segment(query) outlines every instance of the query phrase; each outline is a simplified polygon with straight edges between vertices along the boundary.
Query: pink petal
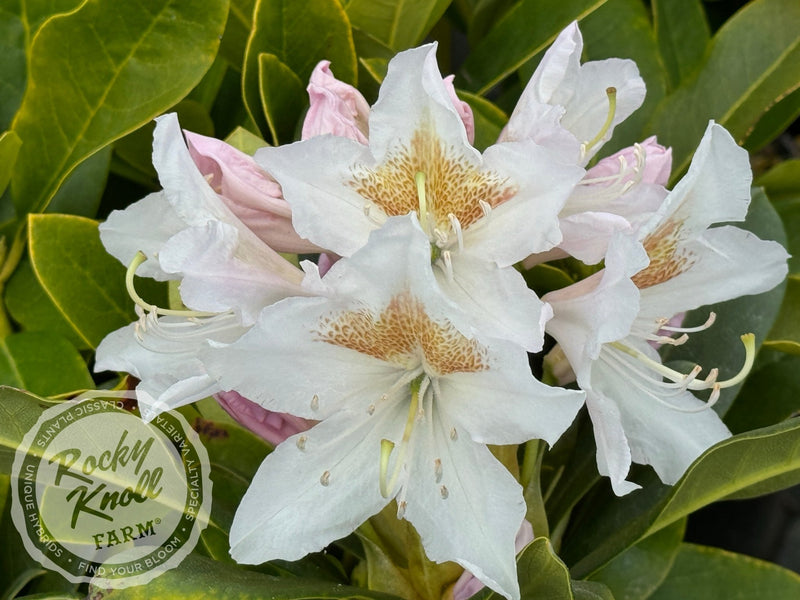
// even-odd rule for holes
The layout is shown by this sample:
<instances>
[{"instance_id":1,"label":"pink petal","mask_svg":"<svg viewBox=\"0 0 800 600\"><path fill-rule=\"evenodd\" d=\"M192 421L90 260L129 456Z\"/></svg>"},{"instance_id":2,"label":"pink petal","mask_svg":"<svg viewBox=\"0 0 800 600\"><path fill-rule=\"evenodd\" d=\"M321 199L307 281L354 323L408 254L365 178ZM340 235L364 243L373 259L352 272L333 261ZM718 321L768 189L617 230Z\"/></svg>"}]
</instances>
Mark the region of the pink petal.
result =
<instances>
[{"instance_id":1,"label":"pink petal","mask_svg":"<svg viewBox=\"0 0 800 600\"><path fill-rule=\"evenodd\" d=\"M314 422L285 413L272 412L251 401L234 391L216 393L215 398L223 409L239 423L270 443L276 446L291 436L311 428Z\"/></svg>"},{"instance_id":2,"label":"pink petal","mask_svg":"<svg viewBox=\"0 0 800 600\"><path fill-rule=\"evenodd\" d=\"M310 100L310 107L303 122L302 136L303 140L319 135L331 134L352 139L366 145L368 140L369 105L357 89L335 78L329 67L330 61L321 61L313 70L307 90Z\"/></svg>"},{"instance_id":3,"label":"pink petal","mask_svg":"<svg viewBox=\"0 0 800 600\"><path fill-rule=\"evenodd\" d=\"M454 75L450 75L442 79L445 87L452 100L455 109L464 124L467 134L468 140L471 145L474 141L475 129L473 113L469 104L459 99L456 93L453 85Z\"/></svg>"}]
</instances>

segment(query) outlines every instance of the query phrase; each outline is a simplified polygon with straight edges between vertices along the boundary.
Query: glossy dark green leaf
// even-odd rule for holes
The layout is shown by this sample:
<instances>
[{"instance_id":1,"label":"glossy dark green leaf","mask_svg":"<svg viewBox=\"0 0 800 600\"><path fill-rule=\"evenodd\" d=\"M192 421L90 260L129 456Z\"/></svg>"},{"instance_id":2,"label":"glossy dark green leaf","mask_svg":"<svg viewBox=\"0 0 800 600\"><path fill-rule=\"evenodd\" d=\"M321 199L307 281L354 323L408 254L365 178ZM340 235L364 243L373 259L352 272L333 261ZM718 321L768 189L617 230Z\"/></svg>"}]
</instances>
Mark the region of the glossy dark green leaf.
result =
<instances>
[{"instance_id":1,"label":"glossy dark green leaf","mask_svg":"<svg viewBox=\"0 0 800 600\"><path fill-rule=\"evenodd\" d=\"M698 0L654 0L652 4L655 33L661 58L668 76L669 88L674 88L683 80L688 78L702 62L710 36L710 32L702 2Z\"/></svg>"},{"instance_id":2,"label":"glossy dark green leaf","mask_svg":"<svg viewBox=\"0 0 800 600\"><path fill-rule=\"evenodd\" d=\"M28 32L28 44L30 45L41 27L51 18L74 10L85 0L20 0L22 9L21 13L25 21Z\"/></svg>"},{"instance_id":3,"label":"glossy dark green leaf","mask_svg":"<svg viewBox=\"0 0 800 600\"><path fill-rule=\"evenodd\" d=\"M475 46L491 27L496 22L500 20L506 12L512 8L516 0L476 0L474 10L469 21L468 34L468 38L470 45Z\"/></svg>"},{"instance_id":4,"label":"glossy dark green leaf","mask_svg":"<svg viewBox=\"0 0 800 600\"><path fill-rule=\"evenodd\" d=\"M551 43L562 29L574 20L583 18L601 6L606 0L521 0L498 21L474 49L465 61L461 71L467 89L481 95L507 76Z\"/></svg>"},{"instance_id":5,"label":"glossy dark green leaf","mask_svg":"<svg viewBox=\"0 0 800 600\"><path fill-rule=\"evenodd\" d=\"M724 600L787 599L800 597L800 575L768 562L714 548L688 544L683 544L670 574L658 590L648 600Z\"/></svg>"},{"instance_id":6,"label":"glossy dark green leaf","mask_svg":"<svg viewBox=\"0 0 800 600\"><path fill-rule=\"evenodd\" d=\"M94 384L84 361L76 348L61 336L47 332L24 332L12 334L0 339L0 384L25 389L42 396L51 396L90 389Z\"/></svg>"},{"instance_id":7,"label":"glossy dark green leaf","mask_svg":"<svg viewBox=\"0 0 800 600\"><path fill-rule=\"evenodd\" d=\"M737 141L745 141L749 131L777 100L797 87L800 80L800 5L793 0L756 0L747 5L723 25L712 39L704 63L694 76L687 80L660 104L648 126L649 133L658 133L660 142L673 148L674 173L678 174L685 170L710 118L729 129Z\"/></svg>"},{"instance_id":8,"label":"glossy dark green leaf","mask_svg":"<svg viewBox=\"0 0 800 600\"><path fill-rule=\"evenodd\" d=\"M309 0L305 2L297 2L290 0L257 0L254 11L253 26L247 46L242 77L244 101L250 115L264 135L270 130L262 108L261 87L259 73L259 56L264 53L273 55L293 72L305 86L313 69L319 61L324 59L331 61L332 69L338 79L352 84L356 82L357 65L350 23L338 0Z\"/></svg>"},{"instance_id":9,"label":"glossy dark green leaf","mask_svg":"<svg viewBox=\"0 0 800 600\"><path fill-rule=\"evenodd\" d=\"M268 144L262 138L241 127L238 127L225 138L225 142L247 154L252 155L260 148L264 147Z\"/></svg>"},{"instance_id":10,"label":"glossy dark green leaf","mask_svg":"<svg viewBox=\"0 0 800 600\"><path fill-rule=\"evenodd\" d=\"M501 109L491 102L479 96L459 90L458 94L460 99L468 103L473 112L475 124L475 135L474 146L478 149L482 151L496 142L503 128L508 121L508 117Z\"/></svg>"},{"instance_id":11,"label":"glossy dark green leaf","mask_svg":"<svg viewBox=\"0 0 800 600\"><path fill-rule=\"evenodd\" d=\"M195 3L185 0L134 0L127 2L87 0L76 11L50 19L42 26L31 47L28 88L12 127L24 142L12 182L13 198L20 212L39 211L44 209L68 173L83 160L112 141L137 128L182 98L201 78L213 61L228 8L228 0L209 0L199 12Z\"/></svg>"},{"instance_id":12,"label":"glossy dark green leaf","mask_svg":"<svg viewBox=\"0 0 800 600\"><path fill-rule=\"evenodd\" d=\"M106 184L111 160L112 148L109 146L102 149L79 164L67 177L47 207L46 212L72 214L92 218L96 216Z\"/></svg>"},{"instance_id":13,"label":"glossy dark green leaf","mask_svg":"<svg viewBox=\"0 0 800 600\"><path fill-rule=\"evenodd\" d=\"M584 61L612 58L622 58L634 60L645 83L647 92L643 105L616 128L612 139L604 146L602 153L606 155L617 149L642 141L644 128L654 108L664 97L666 90L666 74L659 53L648 10L641 0L609 0L584 19L580 25L585 44Z\"/></svg>"},{"instance_id":14,"label":"glossy dark green leaf","mask_svg":"<svg viewBox=\"0 0 800 600\"><path fill-rule=\"evenodd\" d=\"M345 3L345 9L353 27L364 31L395 51L400 51L419 44L434 25L444 13L451 0L350 0Z\"/></svg>"},{"instance_id":15,"label":"glossy dark green leaf","mask_svg":"<svg viewBox=\"0 0 800 600\"><path fill-rule=\"evenodd\" d=\"M548 538L538 537L528 545L517 558L517 569L520 586L521 598L526 599L571 600L615 600L610 592L603 584L596 582L572 581L570 577L570 571L556 554ZM494 600L502 597L493 592L487 591L475 597L481 600Z\"/></svg>"},{"instance_id":16,"label":"glossy dark green leaf","mask_svg":"<svg viewBox=\"0 0 800 600\"><path fill-rule=\"evenodd\" d=\"M19 264L5 288L5 304L10 316L17 322L24 331L48 331L59 335L65 338L74 346L80 350L86 350L91 347L76 332L42 287L33 271L29 260L25 258Z\"/></svg>"},{"instance_id":17,"label":"glossy dark green leaf","mask_svg":"<svg viewBox=\"0 0 800 600\"><path fill-rule=\"evenodd\" d=\"M786 291L779 315L764 343L765 347L783 352L800 355L800 276L788 277Z\"/></svg>"},{"instance_id":18,"label":"glossy dark green leaf","mask_svg":"<svg viewBox=\"0 0 800 600\"><path fill-rule=\"evenodd\" d=\"M31 263L37 279L56 307L81 339L92 348L96 347L106 334L136 319L132 303L125 287L125 268L114 258L107 254L100 241L96 221L71 215L31 215L29 219L29 243ZM161 299L150 301L160 303Z\"/></svg>"},{"instance_id":19,"label":"glossy dark green leaf","mask_svg":"<svg viewBox=\"0 0 800 600\"><path fill-rule=\"evenodd\" d=\"M288 66L283 63L273 54L261 53L258 58L259 80L263 113L266 118L270 133L275 144L291 142L301 115L308 102L303 83Z\"/></svg>"},{"instance_id":20,"label":"glossy dark green leaf","mask_svg":"<svg viewBox=\"0 0 800 600\"><path fill-rule=\"evenodd\" d=\"M274 600L289 600L296 599L311 600L332 598L353 599L397 600L397 597L368 590L311 579L280 578L249 571L237 566L220 563L191 553L177 568L168 570L146 585L113 590L101 590L90 584L89 596L95 600L111 597L115 600L148 600L155 598L166 600L180 600L194 598L230 598L240 600L260 600L267 598Z\"/></svg>"},{"instance_id":21,"label":"glossy dark green leaf","mask_svg":"<svg viewBox=\"0 0 800 600\"><path fill-rule=\"evenodd\" d=\"M778 357L768 361L762 360L767 350L763 348L759 358L760 364L748 378L731 410L726 415L725 422L734 434L762 427L785 420L800 412L800 356L783 354L775 351L771 354Z\"/></svg>"},{"instance_id":22,"label":"glossy dark green leaf","mask_svg":"<svg viewBox=\"0 0 800 600\"><path fill-rule=\"evenodd\" d=\"M795 90L777 99L777 102L770 106L768 110L747 132L746 144L751 153L759 151L791 126L794 121L800 116L800 88Z\"/></svg>"},{"instance_id":23,"label":"glossy dark green leaf","mask_svg":"<svg viewBox=\"0 0 800 600\"><path fill-rule=\"evenodd\" d=\"M775 209L783 221L787 236L787 250L792 256L789 261L789 272L796 275L800 274L800 158L780 163L756 181L759 186L763 186Z\"/></svg>"},{"instance_id":24,"label":"glossy dark green leaf","mask_svg":"<svg viewBox=\"0 0 800 600\"><path fill-rule=\"evenodd\" d=\"M248 38L252 28L253 16L256 0L231 0L228 18L220 47L220 54L236 69L241 71Z\"/></svg>"},{"instance_id":25,"label":"glossy dark green leaf","mask_svg":"<svg viewBox=\"0 0 800 600\"><path fill-rule=\"evenodd\" d=\"M21 141L14 131L5 131L0 137L0 195L1 197L11 179L18 154L21 145Z\"/></svg>"},{"instance_id":26,"label":"glossy dark green leaf","mask_svg":"<svg viewBox=\"0 0 800 600\"><path fill-rule=\"evenodd\" d=\"M564 556L572 565L573 576L584 577L594 572L640 540L678 521L692 512L717 500L752 497L785 488L800 482L800 419L793 419L776 425L737 435L714 446L693 463L681 480L673 486L660 485L651 479L643 489L620 498L610 495L592 498L591 514L585 514L589 522L575 523L578 528L570 540Z\"/></svg>"},{"instance_id":27,"label":"glossy dark green leaf","mask_svg":"<svg viewBox=\"0 0 800 600\"><path fill-rule=\"evenodd\" d=\"M35 425L43 411L49 407L49 403L35 395L7 386L0 386L0 473L7 475L11 473L15 452L28 430Z\"/></svg>"},{"instance_id":28,"label":"glossy dark green leaf","mask_svg":"<svg viewBox=\"0 0 800 600\"><path fill-rule=\"evenodd\" d=\"M7 130L22 100L26 83L25 25L19 13L19 6L11 8L14 3L10 2L0 7L0 72L2 76L0 80L0 131Z\"/></svg>"},{"instance_id":29,"label":"glossy dark green leaf","mask_svg":"<svg viewBox=\"0 0 800 600\"><path fill-rule=\"evenodd\" d=\"M670 571L681 546L685 528L685 520L680 520L648 537L628 549L591 576L591 579L605 584L612 592L615 600L640 600L648 598L664 580Z\"/></svg>"}]
</instances>

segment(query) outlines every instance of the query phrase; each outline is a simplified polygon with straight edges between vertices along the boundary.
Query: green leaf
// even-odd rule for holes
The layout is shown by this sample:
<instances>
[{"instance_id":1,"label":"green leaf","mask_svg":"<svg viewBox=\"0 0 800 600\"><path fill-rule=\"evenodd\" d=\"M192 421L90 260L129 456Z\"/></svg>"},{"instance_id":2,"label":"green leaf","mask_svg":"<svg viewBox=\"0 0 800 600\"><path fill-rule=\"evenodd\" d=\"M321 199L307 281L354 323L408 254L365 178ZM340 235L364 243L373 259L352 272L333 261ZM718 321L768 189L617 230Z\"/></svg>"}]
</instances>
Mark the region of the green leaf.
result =
<instances>
[{"instance_id":1,"label":"green leaf","mask_svg":"<svg viewBox=\"0 0 800 600\"><path fill-rule=\"evenodd\" d=\"M778 99L748 132L746 144L751 153L758 151L774 140L783 132L789 128L800 115L800 88L795 90Z\"/></svg>"},{"instance_id":2,"label":"green leaf","mask_svg":"<svg viewBox=\"0 0 800 600\"><path fill-rule=\"evenodd\" d=\"M683 544L670 574L658 590L648 600L721 600L786 599L800 597L800 575L768 562L714 548L687 544Z\"/></svg>"},{"instance_id":3,"label":"green leaf","mask_svg":"<svg viewBox=\"0 0 800 600\"><path fill-rule=\"evenodd\" d=\"M241 71L248 39L252 28L254 11L256 0L231 0L228 17L220 46L220 54L237 70Z\"/></svg>"},{"instance_id":4,"label":"green leaf","mask_svg":"<svg viewBox=\"0 0 800 600\"><path fill-rule=\"evenodd\" d=\"M482 151L496 142L503 128L508 120L507 115L498 107L493 103L479 96L459 90L458 95L460 99L468 103L473 112L475 124L475 140L473 145L478 149Z\"/></svg>"},{"instance_id":5,"label":"green leaf","mask_svg":"<svg viewBox=\"0 0 800 600\"><path fill-rule=\"evenodd\" d=\"M214 561L195 554L189 554L177 568L168 570L144 586L134 586L122 589L102 590L90 584L88 596L96 600L111 597L115 600L146 600L157 598L165 600L195 598L235 598L239 600L261 600L268 597L272 600L286 600L297 599L310 600L330 598L397 600L397 597L376 592L312 579L280 578L262 574Z\"/></svg>"},{"instance_id":6,"label":"green leaf","mask_svg":"<svg viewBox=\"0 0 800 600\"><path fill-rule=\"evenodd\" d=\"M397 52L418 45L444 13L452 0L348 0L345 9L353 27L362 30Z\"/></svg>"},{"instance_id":7,"label":"green leaf","mask_svg":"<svg viewBox=\"0 0 800 600\"><path fill-rule=\"evenodd\" d=\"M612 497L610 493L606 502L594 496L590 513L584 516L590 523L573 522L576 533L569 541L564 557L572 563L573 576L582 577L592 573L631 546L646 537L680 520L695 510L719 500L752 497L788 487L800 481L800 419L794 419L776 425L734 436L715 445L694 462L679 482L672 486L660 485L651 479L643 489L621 498Z\"/></svg>"},{"instance_id":8,"label":"green leaf","mask_svg":"<svg viewBox=\"0 0 800 600\"><path fill-rule=\"evenodd\" d=\"M767 292L752 296L745 296L726 302L704 307L688 313L685 322L687 326L703 323L712 310L717 315L715 323L710 331L694 334L686 344L665 350L663 354L665 361L689 361L706 369L719 367L721 380L738 372L744 360L744 351L739 340L742 334L750 332L755 333L757 349L765 339L779 313L785 289L784 283ZM755 188L752 194L752 202L745 222L736 225L754 233L764 240L775 240L785 245L785 234L781 220L761 189ZM742 384L723 390L714 409L723 416L734 400ZM720 348L731 349L722 354Z\"/></svg>"},{"instance_id":9,"label":"green leaf","mask_svg":"<svg viewBox=\"0 0 800 600\"><path fill-rule=\"evenodd\" d=\"M98 210L106 184L110 165L112 149L108 146L102 149L82 162L70 173L57 192L48 206L45 212L54 213L65 213L94 218Z\"/></svg>"},{"instance_id":10,"label":"green leaf","mask_svg":"<svg viewBox=\"0 0 800 600\"><path fill-rule=\"evenodd\" d=\"M800 371L800 356L772 352L779 357L771 361L761 361L765 354L764 349L759 356L759 363L764 362L747 379L734 405L726 415L725 422L734 434L770 425L787 419L800 411L800 379L797 375Z\"/></svg>"},{"instance_id":11,"label":"green leaf","mask_svg":"<svg viewBox=\"0 0 800 600\"><path fill-rule=\"evenodd\" d=\"M266 118L270 133L275 144L291 142L294 137L296 126L308 101L305 95L305 88L302 82L289 67L280 61L275 55L267 53L261 53L258 58L259 80L263 113Z\"/></svg>"},{"instance_id":12,"label":"green leaf","mask_svg":"<svg viewBox=\"0 0 800 600\"><path fill-rule=\"evenodd\" d=\"M663 63L665 67L671 89L677 87L681 81L688 78L702 62L710 36L710 32L702 2L698 0L653 0L653 15L655 34Z\"/></svg>"},{"instance_id":13,"label":"green leaf","mask_svg":"<svg viewBox=\"0 0 800 600\"><path fill-rule=\"evenodd\" d=\"M257 0L253 20L254 24L246 49L242 79L245 106L253 120L263 133L269 132L269 126L262 109L259 57L262 53L272 54L298 77L301 82L307 82L316 64L323 59L331 61L333 71L338 79L354 85L356 81L357 65L351 29L346 13L337 0L309 0L302 2L287 0ZM296 123L291 123L291 130L294 131Z\"/></svg>"},{"instance_id":14,"label":"green leaf","mask_svg":"<svg viewBox=\"0 0 800 600\"><path fill-rule=\"evenodd\" d=\"M253 155L260 148L267 146L267 143L260 137L254 134L242 127L238 127L232 131L224 141L230 145L249 155Z\"/></svg>"},{"instance_id":15,"label":"green leaf","mask_svg":"<svg viewBox=\"0 0 800 600\"><path fill-rule=\"evenodd\" d=\"M96 222L86 218L68 215L29 215L29 243L31 264L35 274L41 285L54 304L77 334L88 346L95 348L107 333L117 328L122 327L136 319L132 303L124 286L125 268L106 252L100 241ZM149 298L154 287L143 286L140 292ZM150 299L158 304L164 305L161 299Z\"/></svg>"},{"instance_id":16,"label":"green leaf","mask_svg":"<svg viewBox=\"0 0 800 600\"><path fill-rule=\"evenodd\" d=\"M780 312L764 344L765 347L800 356L800 276L788 277L786 291Z\"/></svg>"},{"instance_id":17,"label":"green leaf","mask_svg":"<svg viewBox=\"0 0 800 600\"><path fill-rule=\"evenodd\" d=\"M0 132L8 128L22 100L26 81L25 26L18 12L14 12L10 7L4 6L0 8L0 72L2 76L0 80Z\"/></svg>"},{"instance_id":18,"label":"green leaf","mask_svg":"<svg viewBox=\"0 0 800 600\"><path fill-rule=\"evenodd\" d=\"M492 87L550 44L562 29L574 20L583 18L604 4L605 0L521 0L500 19L474 49L465 61L461 71L468 89L482 96Z\"/></svg>"},{"instance_id":19,"label":"green leaf","mask_svg":"<svg viewBox=\"0 0 800 600\"><path fill-rule=\"evenodd\" d=\"M796 275L800 274L800 159L796 159L782 162L757 180L757 184L764 187L775 209L783 221L787 236L787 250L792 256L789 260L789 272Z\"/></svg>"},{"instance_id":20,"label":"green leaf","mask_svg":"<svg viewBox=\"0 0 800 600\"><path fill-rule=\"evenodd\" d=\"M517 558L517 569L522 599L575 600L614 600L608 589L598 582L574 581L570 580L570 571L554 551L548 538L540 537L532 541ZM474 597L483 600L493 600L501 597L494 592L488 591Z\"/></svg>"},{"instance_id":21,"label":"green leaf","mask_svg":"<svg viewBox=\"0 0 800 600\"><path fill-rule=\"evenodd\" d=\"M709 119L713 119L727 128L740 143L746 140L751 130L765 112L782 97L800 86L800 37L796 34L800 27L800 4L793 0L755 0L738 12L720 28L712 40L703 66L660 104L648 126L648 131L658 134L661 143L672 147L675 176L684 171Z\"/></svg>"},{"instance_id":22,"label":"green leaf","mask_svg":"<svg viewBox=\"0 0 800 600\"><path fill-rule=\"evenodd\" d=\"M0 137L0 195L1 197L11 179L21 144L21 140L14 131L5 131Z\"/></svg>"},{"instance_id":23,"label":"green leaf","mask_svg":"<svg viewBox=\"0 0 800 600\"><path fill-rule=\"evenodd\" d=\"M19 264L6 286L5 293L5 304L10 315L21 327L25 331L48 331L66 338L71 344L80 350L86 350L91 348L76 332L50 298L42 287L33 271L29 260L25 257Z\"/></svg>"},{"instance_id":24,"label":"green leaf","mask_svg":"<svg viewBox=\"0 0 800 600\"><path fill-rule=\"evenodd\" d=\"M48 402L32 394L6 386L0 386L0 473L7 475L11 473L15 452L28 430L34 426L44 410L49 407Z\"/></svg>"},{"instance_id":25,"label":"green leaf","mask_svg":"<svg viewBox=\"0 0 800 600\"><path fill-rule=\"evenodd\" d=\"M87 0L76 11L50 19L42 26L31 47L28 89L12 126L23 142L12 183L13 199L20 213L43 211L68 173L86 158L112 141L135 129L179 100L197 83L214 60L228 5L228 0L208 0L199 12L195 3L188 0L142 0L126 2Z\"/></svg>"},{"instance_id":26,"label":"green leaf","mask_svg":"<svg viewBox=\"0 0 800 600\"><path fill-rule=\"evenodd\" d=\"M634 60L645 83L647 92L643 105L616 128L613 137L604 147L603 154L610 154L612 150L628 146L643 139L643 131L646 123L655 107L664 97L666 90L666 73L660 58L654 33L651 25L649 11L640 0L610 0L585 18L581 25L585 46L585 61L592 61L610 58L624 58Z\"/></svg>"},{"instance_id":27,"label":"green leaf","mask_svg":"<svg viewBox=\"0 0 800 600\"><path fill-rule=\"evenodd\" d=\"M10 335L0 339L0 384L26 389L40 396L52 396L94 388L94 383L87 369L84 361L75 347L62 337L48 332L24 332Z\"/></svg>"},{"instance_id":28,"label":"green leaf","mask_svg":"<svg viewBox=\"0 0 800 600\"><path fill-rule=\"evenodd\" d=\"M612 592L615 600L638 600L648 598L666 578L672 567L681 545L685 528L685 520L680 520L648 537L628 549L591 576L591 579L605 584Z\"/></svg>"}]
</instances>

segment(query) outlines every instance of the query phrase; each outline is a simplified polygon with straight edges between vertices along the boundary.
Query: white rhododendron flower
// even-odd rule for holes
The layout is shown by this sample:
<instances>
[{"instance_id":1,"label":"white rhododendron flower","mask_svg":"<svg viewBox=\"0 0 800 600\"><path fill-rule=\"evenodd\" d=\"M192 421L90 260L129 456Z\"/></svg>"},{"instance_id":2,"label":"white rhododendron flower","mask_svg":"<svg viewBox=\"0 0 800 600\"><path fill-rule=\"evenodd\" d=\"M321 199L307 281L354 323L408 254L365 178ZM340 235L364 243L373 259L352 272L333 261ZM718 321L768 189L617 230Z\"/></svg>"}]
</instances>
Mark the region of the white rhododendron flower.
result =
<instances>
[{"instance_id":1,"label":"white rhododendron flower","mask_svg":"<svg viewBox=\"0 0 800 600\"><path fill-rule=\"evenodd\" d=\"M548 250L561 241L557 216L571 190L584 174L582 167L560 163L546 149L531 141L497 144L481 154L468 143L467 130L436 65L435 44L399 53L391 62L378 99L369 116L369 146L339 135L318 136L287 146L260 149L254 157L280 184L293 212L293 223L301 237L342 256L349 256L365 244L370 232L382 226L388 218L415 212L431 244L438 284L450 298L478 317L476 326L488 334L512 340L530 350L541 350L543 336L541 324L550 314L516 271L507 267L533 253Z\"/></svg>"},{"instance_id":2,"label":"white rhododendron flower","mask_svg":"<svg viewBox=\"0 0 800 600\"><path fill-rule=\"evenodd\" d=\"M538 437L553 444L572 421L583 401L583 393L545 386L531 375L525 351L506 341L468 334L463 315L438 288L432 271L429 239L414 215L390 218L353 257L337 262L317 287L327 289L326 297L289 299L264 309L257 325L232 345L213 344L202 360L224 389L234 389L270 410L322 421L308 431L291 437L269 455L255 476L237 512L231 531L232 556L239 562L258 563L277 558L295 560L347 534L394 499L400 516L415 525L430 560L458 562L487 585L509 598L519 598L513 544L526 511L520 485L492 455L485 444L516 444Z\"/></svg>"},{"instance_id":3,"label":"white rhododendron flower","mask_svg":"<svg viewBox=\"0 0 800 600\"><path fill-rule=\"evenodd\" d=\"M660 210L638 233L645 250L634 240L618 236L609 248L604 271L544 297L553 307L555 315L546 328L558 341L576 376L579 386L587 392L587 405L594 427L599 472L609 477L616 493L625 494L639 487L626 479L631 462L651 464L664 483L674 484L701 453L730 434L715 412L690 391L710 390L709 404L713 404L721 388L737 384L750 369L755 350L752 335L742 336L748 354L741 374L721 381L715 369L700 377L700 366L687 375L663 367L658 354L648 342L680 344L687 340L688 334L708 328L714 320L693 329L667 325L673 315L712 303L769 290L785 278L787 254L779 243L759 240L754 234L732 226L710 227L714 223L743 220L749 206L751 178L747 155L721 126L710 123L686 175L669 194ZM682 333L677 339L663 333Z\"/></svg>"}]
</instances>

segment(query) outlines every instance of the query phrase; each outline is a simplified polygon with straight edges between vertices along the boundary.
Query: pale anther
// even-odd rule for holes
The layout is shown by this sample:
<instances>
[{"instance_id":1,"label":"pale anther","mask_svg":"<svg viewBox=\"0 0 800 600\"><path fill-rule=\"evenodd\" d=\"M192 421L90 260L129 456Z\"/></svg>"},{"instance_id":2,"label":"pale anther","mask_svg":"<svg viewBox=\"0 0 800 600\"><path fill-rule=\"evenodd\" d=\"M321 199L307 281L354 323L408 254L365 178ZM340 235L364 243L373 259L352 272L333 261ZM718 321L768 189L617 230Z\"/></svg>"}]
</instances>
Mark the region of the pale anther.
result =
<instances>
[{"instance_id":1,"label":"pale anther","mask_svg":"<svg viewBox=\"0 0 800 600\"><path fill-rule=\"evenodd\" d=\"M448 241L448 235L444 232L437 228L434 228L433 233L436 243L440 247L446 245Z\"/></svg>"},{"instance_id":2,"label":"pale anther","mask_svg":"<svg viewBox=\"0 0 800 600\"><path fill-rule=\"evenodd\" d=\"M440 482L442 477L443 471L441 459L438 458L434 460L434 471L436 483Z\"/></svg>"},{"instance_id":3,"label":"pale anther","mask_svg":"<svg viewBox=\"0 0 800 600\"><path fill-rule=\"evenodd\" d=\"M460 223L458 219L453 213L449 213L448 218L451 224L451 227L456 236L459 250L463 252L463 238L462 229Z\"/></svg>"},{"instance_id":4,"label":"pale anther","mask_svg":"<svg viewBox=\"0 0 800 600\"><path fill-rule=\"evenodd\" d=\"M457 429L454 427L452 429L451 427L450 436L451 440L455 441L458 437Z\"/></svg>"},{"instance_id":5,"label":"pale anther","mask_svg":"<svg viewBox=\"0 0 800 600\"><path fill-rule=\"evenodd\" d=\"M327 470L321 475L320 480L321 485L326 486L328 486L330 482L330 471Z\"/></svg>"},{"instance_id":6,"label":"pale anther","mask_svg":"<svg viewBox=\"0 0 800 600\"><path fill-rule=\"evenodd\" d=\"M315 411L319 409L319 396L316 394L314 394L311 401L310 405L311 409Z\"/></svg>"},{"instance_id":7,"label":"pale anther","mask_svg":"<svg viewBox=\"0 0 800 600\"><path fill-rule=\"evenodd\" d=\"M370 404L367 409L367 413L370 415L373 415L375 411L375 407L376 408L374 404Z\"/></svg>"},{"instance_id":8,"label":"pale anther","mask_svg":"<svg viewBox=\"0 0 800 600\"><path fill-rule=\"evenodd\" d=\"M445 267L445 271L448 281L453 281L454 277L451 254L446 250L442 252L442 257Z\"/></svg>"},{"instance_id":9,"label":"pale anther","mask_svg":"<svg viewBox=\"0 0 800 600\"><path fill-rule=\"evenodd\" d=\"M302 435L297 438L296 443L297 448L301 450L305 450L305 448L307 440L307 436L306 435Z\"/></svg>"},{"instance_id":10,"label":"pale anther","mask_svg":"<svg viewBox=\"0 0 800 600\"><path fill-rule=\"evenodd\" d=\"M484 217L488 217L490 214L492 210L491 205L486 201L482 199L481 198L478 202L481 209Z\"/></svg>"},{"instance_id":11,"label":"pale anther","mask_svg":"<svg viewBox=\"0 0 800 600\"><path fill-rule=\"evenodd\" d=\"M404 516L406 511L407 503L406 501L401 501L398 503L397 518L401 520Z\"/></svg>"},{"instance_id":12,"label":"pale anther","mask_svg":"<svg viewBox=\"0 0 800 600\"><path fill-rule=\"evenodd\" d=\"M442 499L447 499L449 495L449 492L445 485L440 486L440 492Z\"/></svg>"}]
</instances>

